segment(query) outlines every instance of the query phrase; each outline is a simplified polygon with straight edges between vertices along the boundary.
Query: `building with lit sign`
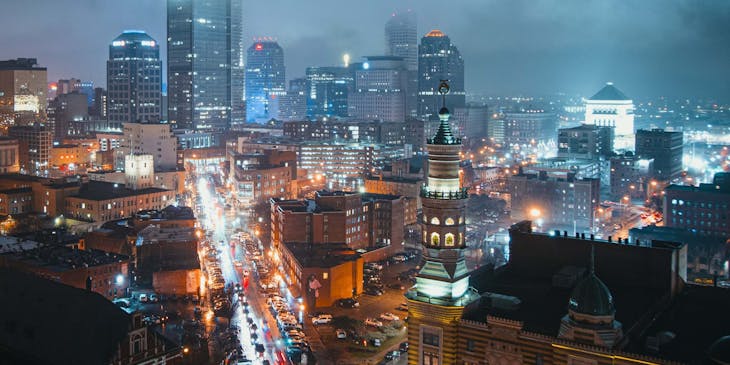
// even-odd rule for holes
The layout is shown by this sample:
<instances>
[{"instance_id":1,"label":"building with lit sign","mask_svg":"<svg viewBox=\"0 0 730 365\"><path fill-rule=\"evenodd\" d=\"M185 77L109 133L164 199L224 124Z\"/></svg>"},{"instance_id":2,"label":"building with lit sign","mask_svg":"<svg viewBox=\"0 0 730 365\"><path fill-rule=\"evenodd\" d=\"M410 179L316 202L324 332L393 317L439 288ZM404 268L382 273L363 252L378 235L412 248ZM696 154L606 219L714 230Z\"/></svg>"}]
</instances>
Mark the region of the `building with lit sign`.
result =
<instances>
[{"instance_id":1,"label":"building with lit sign","mask_svg":"<svg viewBox=\"0 0 730 365\"><path fill-rule=\"evenodd\" d=\"M246 120L250 122L265 122L270 119L278 117L278 103L277 98L285 93L286 85L284 58L283 50L276 41L262 39L253 43L248 49L245 70Z\"/></svg>"},{"instance_id":2,"label":"building with lit sign","mask_svg":"<svg viewBox=\"0 0 730 365\"><path fill-rule=\"evenodd\" d=\"M109 48L109 59L107 63L107 90L108 94L107 105L108 118L112 122L120 123L129 122L157 122L161 119L162 65L159 55L159 44L143 31L125 31L113 40Z\"/></svg>"},{"instance_id":3,"label":"building with lit sign","mask_svg":"<svg viewBox=\"0 0 730 365\"><path fill-rule=\"evenodd\" d=\"M14 60L0 61L0 124L9 124L21 125L36 121L41 122L45 121L47 102L47 68L38 66L36 58L21 58ZM10 120L14 123L6 123Z\"/></svg>"},{"instance_id":4,"label":"building with lit sign","mask_svg":"<svg viewBox=\"0 0 730 365\"><path fill-rule=\"evenodd\" d=\"M614 131L614 144L613 149L617 151L622 150L634 150L634 105L632 100L614 86L610 81L597 93L585 101L585 123L601 126L611 127Z\"/></svg>"},{"instance_id":5,"label":"building with lit sign","mask_svg":"<svg viewBox=\"0 0 730 365\"><path fill-rule=\"evenodd\" d=\"M168 121L179 128L222 131L228 129L231 124L239 124L245 122L244 77L244 68L245 54L243 40L243 0L206 1L202 0L167 0L167 33Z\"/></svg>"}]
</instances>

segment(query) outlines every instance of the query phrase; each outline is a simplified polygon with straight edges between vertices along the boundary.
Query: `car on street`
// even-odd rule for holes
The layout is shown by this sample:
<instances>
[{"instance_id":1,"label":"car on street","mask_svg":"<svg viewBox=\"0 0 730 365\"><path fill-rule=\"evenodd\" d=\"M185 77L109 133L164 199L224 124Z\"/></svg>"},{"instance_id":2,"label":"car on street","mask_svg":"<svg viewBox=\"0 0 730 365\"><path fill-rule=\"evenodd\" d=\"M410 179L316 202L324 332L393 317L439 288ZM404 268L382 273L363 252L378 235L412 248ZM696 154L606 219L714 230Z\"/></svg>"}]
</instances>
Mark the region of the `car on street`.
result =
<instances>
[{"instance_id":1,"label":"car on street","mask_svg":"<svg viewBox=\"0 0 730 365\"><path fill-rule=\"evenodd\" d=\"M366 326L371 326L379 328L383 326L383 324L381 321L371 318L366 318L364 322Z\"/></svg>"},{"instance_id":2,"label":"car on street","mask_svg":"<svg viewBox=\"0 0 730 365\"><path fill-rule=\"evenodd\" d=\"M331 322L332 320L332 316L330 315L322 315L312 318L312 323L316 325L323 324L327 324Z\"/></svg>"},{"instance_id":3,"label":"car on street","mask_svg":"<svg viewBox=\"0 0 730 365\"><path fill-rule=\"evenodd\" d=\"M359 307L360 303L356 300L353 298L348 298L344 299L340 299L338 302L338 306L345 308L355 308Z\"/></svg>"},{"instance_id":4,"label":"car on street","mask_svg":"<svg viewBox=\"0 0 730 365\"><path fill-rule=\"evenodd\" d=\"M149 295L149 299L148 297L150 303L155 303L159 302L159 298L157 294L153 293Z\"/></svg>"},{"instance_id":5,"label":"car on street","mask_svg":"<svg viewBox=\"0 0 730 365\"><path fill-rule=\"evenodd\" d=\"M399 304L399 305L396 309L396 310L403 311L408 311L408 304L404 302L404 303Z\"/></svg>"},{"instance_id":6,"label":"car on street","mask_svg":"<svg viewBox=\"0 0 730 365\"><path fill-rule=\"evenodd\" d=\"M383 291L380 289L373 287L366 287L364 291L365 294L373 296L378 296L383 295Z\"/></svg>"},{"instance_id":7,"label":"car on street","mask_svg":"<svg viewBox=\"0 0 730 365\"><path fill-rule=\"evenodd\" d=\"M392 321L400 320L400 317L392 313L388 312L381 314L379 317L381 320Z\"/></svg>"},{"instance_id":8,"label":"car on street","mask_svg":"<svg viewBox=\"0 0 730 365\"><path fill-rule=\"evenodd\" d=\"M399 290L405 290L405 286L400 283L392 283L388 285L389 288Z\"/></svg>"},{"instance_id":9,"label":"car on street","mask_svg":"<svg viewBox=\"0 0 730 365\"><path fill-rule=\"evenodd\" d=\"M379 338L375 338L370 341L372 345L376 347L380 347L382 343L380 339Z\"/></svg>"},{"instance_id":10,"label":"car on street","mask_svg":"<svg viewBox=\"0 0 730 365\"><path fill-rule=\"evenodd\" d=\"M401 353L406 353L408 351L409 347L409 343L406 341L407 342L403 342L399 345L399 349Z\"/></svg>"},{"instance_id":11,"label":"car on street","mask_svg":"<svg viewBox=\"0 0 730 365\"><path fill-rule=\"evenodd\" d=\"M343 339L347 338L347 334L345 330L341 329L337 329L336 331L336 335L337 339Z\"/></svg>"}]
</instances>

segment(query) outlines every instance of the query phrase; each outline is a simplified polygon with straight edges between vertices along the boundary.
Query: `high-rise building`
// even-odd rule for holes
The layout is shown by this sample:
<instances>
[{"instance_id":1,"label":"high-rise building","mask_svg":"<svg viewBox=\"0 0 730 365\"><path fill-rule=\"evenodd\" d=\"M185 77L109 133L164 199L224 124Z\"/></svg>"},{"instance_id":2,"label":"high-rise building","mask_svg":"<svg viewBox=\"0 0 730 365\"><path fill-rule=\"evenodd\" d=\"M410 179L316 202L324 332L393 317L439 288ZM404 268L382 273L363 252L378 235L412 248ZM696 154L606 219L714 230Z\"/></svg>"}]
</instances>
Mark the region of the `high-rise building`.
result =
<instances>
[{"instance_id":1,"label":"high-rise building","mask_svg":"<svg viewBox=\"0 0 730 365\"><path fill-rule=\"evenodd\" d=\"M585 101L585 123L614 128L614 150L634 150L634 106L633 101L617 88L609 81L600 91Z\"/></svg>"},{"instance_id":2,"label":"high-rise building","mask_svg":"<svg viewBox=\"0 0 730 365\"><path fill-rule=\"evenodd\" d=\"M248 48L245 69L246 120L250 122L264 122L278 117L278 102L274 100L285 93L286 83L284 59L284 52L277 42L266 38L255 42Z\"/></svg>"},{"instance_id":3,"label":"high-rise building","mask_svg":"<svg viewBox=\"0 0 730 365\"><path fill-rule=\"evenodd\" d=\"M558 157L564 158L577 159L599 160L601 157L608 158L613 152L613 128L607 127L603 127L591 124L583 124L579 126L570 128L562 128L558 130Z\"/></svg>"},{"instance_id":4,"label":"high-rise building","mask_svg":"<svg viewBox=\"0 0 730 365\"><path fill-rule=\"evenodd\" d=\"M50 83L51 87L48 94L48 100L54 100L57 96L74 92L81 93L87 96L87 103L90 108L92 106L94 95L94 85L92 81L84 81L73 78L68 79L61 79L54 83Z\"/></svg>"},{"instance_id":5,"label":"high-rise building","mask_svg":"<svg viewBox=\"0 0 730 365\"><path fill-rule=\"evenodd\" d=\"M404 12L394 12L385 25L385 35L386 55L403 57L407 70L406 101L406 114L409 116L417 116L418 74L418 42L416 13L410 9Z\"/></svg>"},{"instance_id":6,"label":"high-rise building","mask_svg":"<svg viewBox=\"0 0 730 365\"><path fill-rule=\"evenodd\" d=\"M288 89L285 94L279 97L279 119L284 121L305 120L307 113L307 82L306 78L299 78L290 80Z\"/></svg>"},{"instance_id":7,"label":"high-rise building","mask_svg":"<svg viewBox=\"0 0 730 365\"><path fill-rule=\"evenodd\" d=\"M162 63L159 57L159 44L151 37L143 31L131 30L124 32L113 40L109 48L109 59L107 63L108 119L113 123L136 122L156 122L160 120L161 114L161 97Z\"/></svg>"},{"instance_id":8,"label":"high-rise building","mask_svg":"<svg viewBox=\"0 0 730 365\"><path fill-rule=\"evenodd\" d=\"M105 89L98 87L94 88L93 95L93 101L92 105L89 109L89 115L95 117L102 119L106 119L107 115L107 94Z\"/></svg>"},{"instance_id":9,"label":"high-rise building","mask_svg":"<svg viewBox=\"0 0 730 365\"><path fill-rule=\"evenodd\" d=\"M39 175L47 175L49 167L50 152L52 147L53 131L44 126L34 125L32 126L11 126L8 130L8 135L13 138L17 139L19 143L19 159L21 171L26 174Z\"/></svg>"},{"instance_id":10,"label":"high-rise building","mask_svg":"<svg viewBox=\"0 0 730 365\"><path fill-rule=\"evenodd\" d=\"M683 154L683 132L679 131L665 131L662 129L653 129L651 130L637 130L635 138L635 144L636 154L642 156L649 157L654 159L653 176L660 180L668 181L680 176L683 168L682 162Z\"/></svg>"},{"instance_id":11,"label":"high-rise building","mask_svg":"<svg viewBox=\"0 0 730 365\"><path fill-rule=\"evenodd\" d=\"M469 287L469 271L465 263L466 240L466 206L468 198L467 189L460 185L460 165L461 140L453 136L449 120L449 110L444 105L439 111L440 125L435 135L427 140L428 164L427 184L421 190L423 217L422 230L423 262L420 270L416 276L416 286L406 292L409 312L408 340L411 345L409 360L409 364L457 364L456 357L448 353L441 348L456 348L456 328L447 324L453 319L459 317L465 306L478 298L477 292ZM443 95L449 92L447 83L442 83L438 90Z\"/></svg>"},{"instance_id":12,"label":"high-rise building","mask_svg":"<svg viewBox=\"0 0 730 365\"><path fill-rule=\"evenodd\" d=\"M87 95L77 92L59 94L54 100L49 103L48 110L48 124L52 129L54 133L54 141L61 142L68 136L71 122L80 121L88 117L88 112Z\"/></svg>"},{"instance_id":13,"label":"high-rise building","mask_svg":"<svg viewBox=\"0 0 730 365\"><path fill-rule=\"evenodd\" d=\"M459 51L451 41L449 37L439 30L432 30L424 36L418 49L418 117L425 118L435 117L442 101L437 89L441 80L449 80L451 91L446 97L447 104L453 108L465 107L464 71L464 62Z\"/></svg>"},{"instance_id":14,"label":"high-rise building","mask_svg":"<svg viewBox=\"0 0 730 365\"><path fill-rule=\"evenodd\" d=\"M38 66L36 58L20 58L13 60L0 61L0 125L14 125L40 123L45 122L47 102L46 94L47 90L47 68Z\"/></svg>"},{"instance_id":15,"label":"high-rise building","mask_svg":"<svg viewBox=\"0 0 730 365\"><path fill-rule=\"evenodd\" d=\"M306 70L307 92L307 115L312 118L323 117L347 117L349 112L348 107L348 96L354 84L353 66L347 67L308 67Z\"/></svg>"},{"instance_id":16,"label":"high-rise building","mask_svg":"<svg viewBox=\"0 0 730 365\"><path fill-rule=\"evenodd\" d=\"M225 130L233 123L242 123L244 119L243 79L242 0L167 0L168 99L168 120L180 128L214 130Z\"/></svg>"},{"instance_id":17,"label":"high-rise building","mask_svg":"<svg viewBox=\"0 0 730 365\"><path fill-rule=\"evenodd\" d=\"M355 81L353 90L348 96L348 101L351 117L361 119L400 122L405 121L405 106L407 78L407 72L403 58L394 56L369 56L359 69L355 70Z\"/></svg>"}]
</instances>

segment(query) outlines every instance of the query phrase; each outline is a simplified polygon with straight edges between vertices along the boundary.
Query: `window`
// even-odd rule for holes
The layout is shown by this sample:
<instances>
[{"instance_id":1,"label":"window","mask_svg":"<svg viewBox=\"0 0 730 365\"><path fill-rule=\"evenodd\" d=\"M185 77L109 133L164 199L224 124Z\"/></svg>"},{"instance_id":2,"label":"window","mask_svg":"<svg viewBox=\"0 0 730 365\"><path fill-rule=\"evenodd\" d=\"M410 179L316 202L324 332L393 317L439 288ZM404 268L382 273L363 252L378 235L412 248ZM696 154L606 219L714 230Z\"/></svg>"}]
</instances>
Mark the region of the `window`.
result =
<instances>
[{"instance_id":1,"label":"window","mask_svg":"<svg viewBox=\"0 0 730 365\"><path fill-rule=\"evenodd\" d=\"M426 351L424 352L423 353L423 364L426 365L439 365L439 354L427 351Z\"/></svg>"},{"instance_id":2,"label":"window","mask_svg":"<svg viewBox=\"0 0 730 365\"><path fill-rule=\"evenodd\" d=\"M430 224L431 223L433 225L439 225L440 223L440 219L439 221L438 217L433 217L432 216Z\"/></svg>"},{"instance_id":3,"label":"window","mask_svg":"<svg viewBox=\"0 0 730 365\"><path fill-rule=\"evenodd\" d=\"M434 232L431 235L431 245L436 246L438 246L440 242L440 237L438 233Z\"/></svg>"},{"instance_id":4,"label":"window","mask_svg":"<svg viewBox=\"0 0 730 365\"><path fill-rule=\"evenodd\" d=\"M445 246L454 246L454 241L455 239L454 234L450 233L447 233L445 236Z\"/></svg>"},{"instance_id":5,"label":"window","mask_svg":"<svg viewBox=\"0 0 730 365\"><path fill-rule=\"evenodd\" d=\"M453 219L449 217L445 221L445 225L449 226L454 225L455 222L454 219Z\"/></svg>"},{"instance_id":6,"label":"window","mask_svg":"<svg viewBox=\"0 0 730 365\"><path fill-rule=\"evenodd\" d=\"M472 352L475 350L475 341L470 339L467 339L466 344L466 350Z\"/></svg>"}]
</instances>

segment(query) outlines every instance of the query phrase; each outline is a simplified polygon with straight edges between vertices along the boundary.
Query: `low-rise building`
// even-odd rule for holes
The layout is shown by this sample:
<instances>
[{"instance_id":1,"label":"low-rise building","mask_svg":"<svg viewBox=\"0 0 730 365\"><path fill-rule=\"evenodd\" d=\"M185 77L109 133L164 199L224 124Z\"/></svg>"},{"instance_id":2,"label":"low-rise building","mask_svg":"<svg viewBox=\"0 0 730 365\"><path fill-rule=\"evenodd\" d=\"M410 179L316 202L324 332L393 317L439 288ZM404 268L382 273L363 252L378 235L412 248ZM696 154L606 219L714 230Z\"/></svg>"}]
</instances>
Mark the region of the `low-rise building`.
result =
<instances>
[{"instance_id":1,"label":"low-rise building","mask_svg":"<svg viewBox=\"0 0 730 365\"><path fill-rule=\"evenodd\" d=\"M613 128L609 127L589 124L583 124L579 126L570 128L562 128L558 130L558 157L570 159L580 159L597 160L611 156L613 152Z\"/></svg>"},{"instance_id":2,"label":"low-rise building","mask_svg":"<svg viewBox=\"0 0 730 365\"><path fill-rule=\"evenodd\" d=\"M702 184L695 186L670 185L664 190L663 207L665 226L688 229L697 232L702 235L711 236L730 237L730 215L727 210L730 205L730 185L727 180L730 173L716 173L712 184Z\"/></svg>"},{"instance_id":3,"label":"low-rise building","mask_svg":"<svg viewBox=\"0 0 730 365\"><path fill-rule=\"evenodd\" d=\"M201 278L200 262L197 251L198 243L197 233L195 227L161 227L157 225L151 224L139 231L136 243L136 260L139 279L144 282L150 282L157 293L180 295L199 294Z\"/></svg>"},{"instance_id":4,"label":"low-rise building","mask_svg":"<svg viewBox=\"0 0 730 365\"><path fill-rule=\"evenodd\" d=\"M91 163L91 151L89 147L78 144L62 144L58 145L54 145L51 149L49 162L51 169L57 170L60 174L71 173L75 173L79 172L78 170L84 171Z\"/></svg>"},{"instance_id":5,"label":"low-rise building","mask_svg":"<svg viewBox=\"0 0 730 365\"><path fill-rule=\"evenodd\" d=\"M235 154L230 154L230 162L234 188L233 192L240 204L256 204L267 201L272 198L292 198L296 196L297 165L296 153L291 151L264 150L263 153Z\"/></svg>"},{"instance_id":6,"label":"low-rise building","mask_svg":"<svg viewBox=\"0 0 730 365\"><path fill-rule=\"evenodd\" d=\"M281 258L284 269L284 276L296 293L305 298L309 308L326 307L334 305L337 300L354 297L362 293L363 289L363 257L343 243L329 243L315 245L303 242L285 242L280 246Z\"/></svg>"},{"instance_id":7,"label":"low-rise building","mask_svg":"<svg viewBox=\"0 0 730 365\"><path fill-rule=\"evenodd\" d=\"M615 199L620 200L627 196L631 199L647 199L648 189L652 174L654 160L651 158L645 158L637 156L630 152L628 152L623 155L610 158L610 188L611 196Z\"/></svg>"},{"instance_id":8,"label":"low-rise building","mask_svg":"<svg viewBox=\"0 0 730 365\"><path fill-rule=\"evenodd\" d=\"M0 241L3 242L0 248L0 267L8 267L27 272L74 287L96 292L109 299L126 296L126 292L129 284L129 256L94 250L83 250L57 245L43 245L36 242L26 241L12 237L1 237Z\"/></svg>"},{"instance_id":9,"label":"low-rise building","mask_svg":"<svg viewBox=\"0 0 730 365\"><path fill-rule=\"evenodd\" d=\"M17 173L20 171L19 152L19 143L17 139L4 136L0 136L0 173L4 174L9 173Z\"/></svg>"},{"instance_id":10,"label":"low-rise building","mask_svg":"<svg viewBox=\"0 0 730 365\"><path fill-rule=\"evenodd\" d=\"M33 211L33 193L31 187L22 187L24 188L6 189L0 190L0 216L3 216L29 213Z\"/></svg>"},{"instance_id":11,"label":"low-rise building","mask_svg":"<svg viewBox=\"0 0 730 365\"><path fill-rule=\"evenodd\" d=\"M172 203L175 195L173 191L154 187L134 190L127 187L123 184L97 181L90 181L82 185L77 193L67 197L65 207L66 215L76 219L100 223L130 217L140 210L161 209Z\"/></svg>"}]
</instances>

